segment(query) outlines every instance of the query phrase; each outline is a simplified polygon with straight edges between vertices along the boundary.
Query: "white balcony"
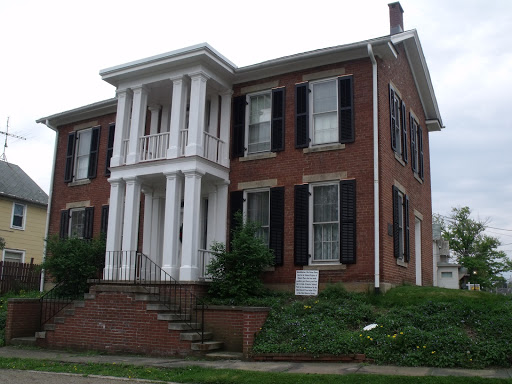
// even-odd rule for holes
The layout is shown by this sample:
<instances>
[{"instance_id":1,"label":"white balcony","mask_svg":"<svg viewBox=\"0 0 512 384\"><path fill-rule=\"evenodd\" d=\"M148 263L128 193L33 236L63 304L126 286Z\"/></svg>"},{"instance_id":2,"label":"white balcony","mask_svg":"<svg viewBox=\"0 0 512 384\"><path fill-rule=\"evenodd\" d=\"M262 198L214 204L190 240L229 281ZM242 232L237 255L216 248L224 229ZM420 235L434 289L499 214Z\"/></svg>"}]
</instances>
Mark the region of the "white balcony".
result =
<instances>
[{"instance_id":1,"label":"white balcony","mask_svg":"<svg viewBox=\"0 0 512 384\"><path fill-rule=\"evenodd\" d=\"M167 131L166 133L162 133L144 136L139 138L139 160L140 162L164 159L167 157L167 150L169 146L169 134Z\"/></svg>"}]
</instances>

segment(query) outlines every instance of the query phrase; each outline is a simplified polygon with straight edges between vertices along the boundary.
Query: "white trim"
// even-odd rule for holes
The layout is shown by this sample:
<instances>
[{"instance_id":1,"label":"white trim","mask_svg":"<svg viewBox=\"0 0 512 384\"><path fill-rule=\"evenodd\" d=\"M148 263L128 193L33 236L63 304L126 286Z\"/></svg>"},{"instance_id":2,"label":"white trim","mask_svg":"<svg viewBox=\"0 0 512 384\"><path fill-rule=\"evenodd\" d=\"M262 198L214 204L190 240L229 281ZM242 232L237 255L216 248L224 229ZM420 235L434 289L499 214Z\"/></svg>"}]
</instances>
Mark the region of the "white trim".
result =
<instances>
[{"instance_id":1,"label":"white trim","mask_svg":"<svg viewBox=\"0 0 512 384\"><path fill-rule=\"evenodd\" d=\"M22 250L15 249L11 249L5 248L2 253L2 261L5 262L5 253L8 252L12 253L21 254L21 258L20 263L24 263L25 261L25 257L26 251Z\"/></svg>"},{"instance_id":2,"label":"white trim","mask_svg":"<svg viewBox=\"0 0 512 384\"><path fill-rule=\"evenodd\" d=\"M10 228L12 229L21 230L25 230L26 219L27 211L27 206L28 205L17 202L13 202L12 209L11 219L10 224ZM15 207L17 205L19 205L23 207L22 225L20 226L15 226L13 223L14 219Z\"/></svg>"},{"instance_id":3,"label":"white trim","mask_svg":"<svg viewBox=\"0 0 512 384\"><path fill-rule=\"evenodd\" d=\"M308 82L309 96L308 100L309 106L309 131L310 140L309 147L324 146L328 144L334 144L339 143L339 115L338 84L337 77L333 77L329 78L326 78ZM335 93L336 101L335 105L336 117L336 136L334 140L326 142L316 143L315 138L314 113L313 104L314 106L314 93L313 89L314 85L324 83L328 83L333 81L335 85ZM327 112L332 113L333 111Z\"/></svg>"}]
</instances>

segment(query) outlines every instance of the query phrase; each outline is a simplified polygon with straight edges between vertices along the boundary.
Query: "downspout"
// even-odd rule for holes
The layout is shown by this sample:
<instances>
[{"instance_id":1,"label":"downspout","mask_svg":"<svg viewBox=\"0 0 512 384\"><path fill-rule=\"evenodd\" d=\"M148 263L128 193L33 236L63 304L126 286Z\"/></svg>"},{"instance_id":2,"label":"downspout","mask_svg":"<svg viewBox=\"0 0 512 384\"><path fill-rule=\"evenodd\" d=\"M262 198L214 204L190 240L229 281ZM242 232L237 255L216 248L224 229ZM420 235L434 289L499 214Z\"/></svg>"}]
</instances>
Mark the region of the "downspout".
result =
<instances>
[{"instance_id":1,"label":"downspout","mask_svg":"<svg viewBox=\"0 0 512 384\"><path fill-rule=\"evenodd\" d=\"M45 237L44 241L43 254L43 263L46 258L46 254L47 242L49 234L49 230L50 214L51 210L53 189L55 169L56 162L57 156L58 132L57 128L51 125L48 119L44 123L48 128L52 129L55 133L54 153L53 160L51 177L50 182L48 202L47 211ZM40 288L40 292L43 292L44 288L45 275L45 271L43 268L41 275Z\"/></svg>"},{"instance_id":2,"label":"downspout","mask_svg":"<svg viewBox=\"0 0 512 384\"><path fill-rule=\"evenodd\" d=\"M378 157L379 153L378 148L378 100L377 63L373 52L372 45L368 42L367 47L369 56L372 63L373 87L373 102L372 100L373 108L373 157L374 179L374 287L375 293L380 293L380 231L379 218L380 214L379 197L379 161Z\"/></svg>"}]
</instances>

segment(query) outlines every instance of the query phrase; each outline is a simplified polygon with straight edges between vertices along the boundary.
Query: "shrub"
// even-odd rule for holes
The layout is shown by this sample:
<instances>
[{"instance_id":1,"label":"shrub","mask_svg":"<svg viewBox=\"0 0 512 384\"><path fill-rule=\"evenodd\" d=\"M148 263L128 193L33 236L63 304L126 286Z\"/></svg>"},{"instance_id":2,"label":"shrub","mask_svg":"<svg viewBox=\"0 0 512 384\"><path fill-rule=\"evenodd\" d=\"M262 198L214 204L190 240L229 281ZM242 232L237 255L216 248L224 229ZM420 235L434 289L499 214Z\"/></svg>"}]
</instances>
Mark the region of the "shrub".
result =
<instances>
[{"instance_id":1,"label":"shrub","mask_svg":"<svg viewBox=\"0 0 512 384\"><path fill-rule=\"evenodd\" d=\"M214 243L211 249L215 256L208 267L208 273L211 277L212 281L209 288L209 293L212 297L223 298L229 298L233 304L246 300L250 297L256 297L262 295L264 291L261 275L265 269L273 264L273 255L266 244L256 235L259 225L252 222L244 222L241 213L235 214L236 227L232 234L231 249L227 251L224 243Z\"/></svg>"},{"instance_id":2,"label":"shrub","mask_svg":"<svg viewBox=\"0 0 512 384\"><path fill-rule=\"evenodd\" d=\"M105 239L102 237L90 240L85 240L72 237L64 239L59 239L56 235L47 240L47 257L41 266L54 278L56 283L63 283L61 291L70 296L76 296L87 291L87 280L98 277L98 271L104 266L105 250Z\"/></svg>"}]
</instances>

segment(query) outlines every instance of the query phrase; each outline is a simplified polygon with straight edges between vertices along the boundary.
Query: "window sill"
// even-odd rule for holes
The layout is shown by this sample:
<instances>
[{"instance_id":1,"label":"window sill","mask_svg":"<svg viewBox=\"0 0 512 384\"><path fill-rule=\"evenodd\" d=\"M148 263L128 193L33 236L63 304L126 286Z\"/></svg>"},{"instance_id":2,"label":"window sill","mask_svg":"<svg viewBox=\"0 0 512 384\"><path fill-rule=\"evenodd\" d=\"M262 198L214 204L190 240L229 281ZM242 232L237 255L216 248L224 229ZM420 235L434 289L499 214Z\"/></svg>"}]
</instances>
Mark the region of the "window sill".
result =
<instances>
[{"instance_id":1,"label":"window sill","mask_svg":"<svg viewBox=\"0 0 512 384\"><path fill-rule=\"evenodd\" d=\"M313 265L303 266L303 270L317 270L321 271L336 270L344 270L347 268L345 264L338 263L336 264L331 264Z\"/></svg>"},{"instance_id":2,"label":"window sill","mask_svg":"<svg viewBox=\"0 0 512 384\"><path fill-rule=\"evenodd\" d=\"M416 172L415 174L414 172L414 178L421 184L423 184L423 180L421 180L421 179Z\"/></svg>"},{"instance_id":3,"label":"window sill","mask_svg":"<svg viewBox=\"0 0 512 384\"><path fill-rule=\"evenodd\" d=\"M91 180L89 179L83 179L85 180L81 180L70 182L68 184L69 187L84 185L90 184L91 182Z\"/></svg>"},{"instance_id":4,"label":"window sill","mask_svg":"<svg viewBox=\"0 0 512 384\"><path fill-rule=\"evenodd\" d=\"M26 230L24 229L26 228L22 227L11 226L10 228L14 230Z\"/></svg>"},{"instance_id":5,"label":"window sill","mask_svg":"<svg viewBox=\"0 0 512 384\"><path fill-rule=\"evenodd\" d=\"M336 144L320 145L302 149L304 154L309 153L321 152L338 150L345 149L345 144L342 144L338 143Z\"/></svg>"},{"instance_id":6,"label":"window sill","mask_svg":"<svg viewBox=\"0 0 512 384\"><path fill-rule=\"evenodd\" d=\"M403 160L400 155L399 155L395 152L394 151L395 158L401 165L405 167L406 165L404 161Z\"/></svg>"},{"instance_id":7,"label":"window sill","mask_svg":"<svg viewBox=\"0 0 512 384\"><path fill-rule=\"evenodd\" d=\"M406 262L402 259L397 259L396 262L398 266L406 268L408 267L408 263Z\"/></svg>"},{"instance_id":8,"label":"window sill","mask_svg":"<svg viewBox=\"0 0 512 384\"><path fill-rule=\"evenodd\" d=\"M248 155L244 157L239 157L239 161L241 162L257 160L272 158L274 158L277 156L275 152L264 152L266 153L261 153Z\"/></svg>"}]
</instances>

